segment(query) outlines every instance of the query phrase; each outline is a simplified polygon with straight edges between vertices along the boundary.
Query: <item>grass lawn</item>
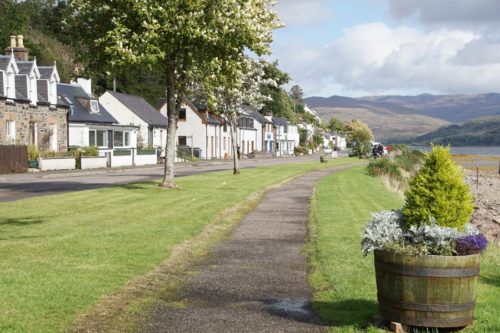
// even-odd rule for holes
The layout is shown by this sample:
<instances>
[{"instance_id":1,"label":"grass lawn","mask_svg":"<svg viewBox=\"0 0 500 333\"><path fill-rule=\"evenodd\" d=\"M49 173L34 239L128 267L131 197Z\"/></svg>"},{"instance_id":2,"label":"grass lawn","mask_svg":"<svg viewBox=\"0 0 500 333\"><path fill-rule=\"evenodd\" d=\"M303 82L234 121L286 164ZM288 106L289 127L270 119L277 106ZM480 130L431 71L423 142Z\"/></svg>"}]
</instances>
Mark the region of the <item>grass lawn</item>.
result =
<instances>
[{"instance_id":1,"label":"grass lawn","mask_svg":"<svg viewBox=\"0 0 500 333\"><path fill-rule=\"evenodd\" d=\"M352 159L339 159L324 165L317 163L294 164L243 170L241 176L235 177L229 172L211 173L177 179L180 190L159 190L156 182L143 183L27 199L15 202L0 203L0 332L55 332L68 331L79 314L92 310L103 296L112 294L124 287L126 283L153 270L170 256L174 246L201 233L206 225L215 220L225 210L245 200L250 194L309 170L352 162Z\"/></svg>"},{"instance_id":2,"label":"grass lawn","mask_svg":"<svg viewBox=\"0 0 500 333\"><path fill-rule=\"evenodd\" d=\"M403 201L398 195L388 192L380 180L366 175L364 168L355 168L333 174L325 178L318 184L313 201L313 209L310 226L310 238L307 250L310 256L312 268L309 280L315 290L314 307L324 319L331 321L331 332L379 331L375 328L368 324L377 314L376 288L373 264L373 255L362 257L360 249L362 229L372 212L401 207ZM478 292L475 319L475 324L461 332L500 332L500 248L492 245L482 257L480 281Z\"/></svg>"}]
</instances>

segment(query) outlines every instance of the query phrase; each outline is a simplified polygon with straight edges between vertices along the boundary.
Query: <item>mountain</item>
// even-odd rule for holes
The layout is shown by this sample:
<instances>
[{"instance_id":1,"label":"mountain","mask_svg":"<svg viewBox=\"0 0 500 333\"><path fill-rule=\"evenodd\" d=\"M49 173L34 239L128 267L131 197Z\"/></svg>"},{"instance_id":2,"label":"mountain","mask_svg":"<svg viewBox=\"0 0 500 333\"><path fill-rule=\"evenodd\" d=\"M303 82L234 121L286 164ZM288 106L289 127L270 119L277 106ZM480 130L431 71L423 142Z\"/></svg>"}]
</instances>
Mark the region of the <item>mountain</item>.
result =
<instances>
[{"instance_id":1,"label":"mountain","mask_svg":"<svg viewBox=\"0 0 500 333\"><path fill-rule=\"evenodd\" d=\"M444 126L461 123L488 116L500 116L500 94L489 93L487 94L465 95L440 95L424 94L416 96L377 96L353 98L339 96L306 98L305 101L309 106L317 111L320 117L327 121L333 117L346 121L357 118L367 123L373 131L377 140L388 141L407 140L411 138L419 137L427 133L432 132Z\"/></svg>"},{"instance_id":2,"label":"mountain","mask_svg":"<svg viewBox=\"0 0 500 333\"><path fill-rule=\"evenodd\" d=\"M441 128L433 132L424 135L412 140L413 143L422 144L436 143L437 144L450 144L453 146L479 146L500 145L500 116L494 117L487 117L474 120L457 125L452 125Z\"/></svg>"}]
</instances>

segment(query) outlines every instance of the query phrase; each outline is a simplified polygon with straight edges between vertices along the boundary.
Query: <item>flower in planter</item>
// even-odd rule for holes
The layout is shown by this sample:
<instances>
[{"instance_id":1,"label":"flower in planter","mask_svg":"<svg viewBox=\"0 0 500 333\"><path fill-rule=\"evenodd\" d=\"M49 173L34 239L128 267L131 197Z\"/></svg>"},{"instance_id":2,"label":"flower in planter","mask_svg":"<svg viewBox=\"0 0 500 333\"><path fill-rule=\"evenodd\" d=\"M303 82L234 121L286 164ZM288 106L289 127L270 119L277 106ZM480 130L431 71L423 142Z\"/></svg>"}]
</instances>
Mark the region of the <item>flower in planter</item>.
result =
<instances>
[{"instance_id":1,"label":"flower in planter","mask_svg":"<svg viewBox=\"0 0 500 333\"><path fill-rule=\"evenodd\" d=\"M469 235L458 238L455 245L455 250L458 255L464 255L477 254L483 252L486 248L488 244L486 237L482 234L478 234L476 235Z\"/></svg>"}]
</instances>

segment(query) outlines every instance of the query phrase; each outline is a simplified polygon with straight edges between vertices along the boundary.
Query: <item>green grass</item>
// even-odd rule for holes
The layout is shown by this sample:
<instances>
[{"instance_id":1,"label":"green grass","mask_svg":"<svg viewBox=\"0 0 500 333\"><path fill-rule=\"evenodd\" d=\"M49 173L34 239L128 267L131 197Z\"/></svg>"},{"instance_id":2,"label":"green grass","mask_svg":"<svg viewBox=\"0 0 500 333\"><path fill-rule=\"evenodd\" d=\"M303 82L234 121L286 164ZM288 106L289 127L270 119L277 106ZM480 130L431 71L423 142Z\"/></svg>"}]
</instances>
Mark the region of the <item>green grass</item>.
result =
<instances>
[{"instance_id":1,"label":"green grass","mask_svg":"<svg viewBox=\"0 0 500 333\"><path fill-rule=\"evenodd\" d=\"M402 200L398 195L387 190L379 179L368 176L364 168L356 168L333 174L325 178L318 184L313 201L313 209L310 226L310 239L307 248L311 262L310 283L315 290L313 306L323 318L331 322L331 332L345 332L378 331L370 323L377 315L376 289L372 255L365 257L361 256L360 247L362 228L373 212L401 207ZM491 245L482 259L475 318L475 323L461 332L500 332L500 318L498 314L500 307L500 248Z\"/></svg>"},{"instance_id":2,"label":"green grass","mask_svg":"<svg viewBox=\"0 0 500 333\"><path fill-rule=\"evenodd\" d=\"M20 201L0 204L0 332L59 332L69 330L78 315L92 310L104 296L116 293L129 282L153 270L170 256L174 246L201 233L206 225L213 221L225 210L245 200L250 194L309 170L325 167L317 163L293 164L242 170L242 175L235 177L229 172L211 173L177 179L180 190L160 190L155 182L144 183L27 199ZM327 167L353 161L348 159L341 159L330 162Z\"/></svg>"}]
</instances>

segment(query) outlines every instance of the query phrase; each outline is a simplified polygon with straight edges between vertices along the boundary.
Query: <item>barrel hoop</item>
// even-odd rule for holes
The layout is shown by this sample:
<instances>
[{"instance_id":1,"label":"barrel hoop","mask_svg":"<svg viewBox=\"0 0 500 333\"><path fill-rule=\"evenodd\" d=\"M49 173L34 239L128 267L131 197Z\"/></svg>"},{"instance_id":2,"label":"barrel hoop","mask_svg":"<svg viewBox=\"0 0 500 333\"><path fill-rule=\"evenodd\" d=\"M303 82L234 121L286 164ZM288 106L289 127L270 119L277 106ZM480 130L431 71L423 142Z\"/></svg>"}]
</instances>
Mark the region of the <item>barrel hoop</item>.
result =
<instances>
[{"instance_id":1,"label":"barrel hoop","mask_svg":"<svg viewBox=\"0 0 500 333\"><path fill-rule=\"evenodd\" d=\"M470 311L474 309L475 305L475 301L469 303L459 304L427 304L408 302L404 302L391 300L379 294L378 295L378 299L379 303L394 308L409 311L434 312L459 312Z\"/></svg>"},{"instance_id":2,"label":"barrel hoop","mask_svg":"<svg viewBox=\"0 0 500 333\"><path fill-rule=\"evenodd\" d=\"M448 318L445 319L441 318L425 318L415 317L412 315L407 315L403 312L404 313L399 312L381 311L381 315L385 320L390 321L394 321L399 322L405 325L412 326L420 327L443 328L453 328L464 327L472 324L473 320L473 315L467 315L462 317Z\"/></svg>"},{"instance_id":3,"label":"barrel hoop","mask_svg":"<svg viewBox=\"0 0 500 333\"><path fill-rule=\"evenodd\" d=\"M480 271L479 267L467 268L432 268L424 267L406 266L399 264L394 264L388 263L375 259L375 266L377 271L382 271L388 273L392 273L402 275L414 276L433 277L453 277L451 278L473 277L478 275Z\"/></svg>"}]
</instances>

